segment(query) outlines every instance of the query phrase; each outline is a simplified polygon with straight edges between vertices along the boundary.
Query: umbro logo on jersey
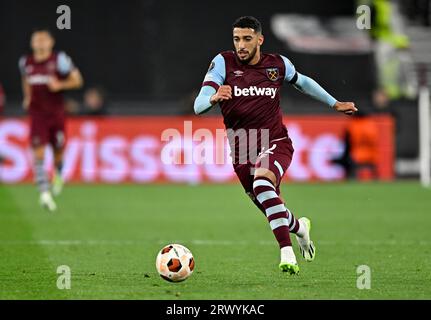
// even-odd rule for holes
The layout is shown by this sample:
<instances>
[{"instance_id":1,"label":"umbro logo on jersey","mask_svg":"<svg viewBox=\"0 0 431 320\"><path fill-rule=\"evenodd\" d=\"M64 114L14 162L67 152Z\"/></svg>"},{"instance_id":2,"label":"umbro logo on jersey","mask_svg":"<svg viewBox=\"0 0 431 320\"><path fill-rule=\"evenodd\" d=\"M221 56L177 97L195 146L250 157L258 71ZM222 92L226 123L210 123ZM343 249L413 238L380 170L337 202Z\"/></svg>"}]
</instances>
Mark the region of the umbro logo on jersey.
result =
<instances>
[{"instance_id":1,"label":"umbro logo on jersey","mask_svg":"<svg viewBox=\"0 0 431 320\"><path fill-rule=\"evenodd\" d=\"M236 75L235 76L239 77L237 76L242 76L244 72L240 70L239 70L232 72Z\"/></svg>"},{"instance_id":2,"label":"umbro logo on jersey","mask_svg":"<svg viewBox=\"0 0 431 320\"><path fill-rule=\"evenodd\" d=\"M244 88L242 89L236 86L234 86L234 96L238 96L236 97L243 96L270 96L272 100L273 99L274 99L277 92L277 88L260 88L255 86L251 86L248 88Z\"/></svg>"}]
</instances>

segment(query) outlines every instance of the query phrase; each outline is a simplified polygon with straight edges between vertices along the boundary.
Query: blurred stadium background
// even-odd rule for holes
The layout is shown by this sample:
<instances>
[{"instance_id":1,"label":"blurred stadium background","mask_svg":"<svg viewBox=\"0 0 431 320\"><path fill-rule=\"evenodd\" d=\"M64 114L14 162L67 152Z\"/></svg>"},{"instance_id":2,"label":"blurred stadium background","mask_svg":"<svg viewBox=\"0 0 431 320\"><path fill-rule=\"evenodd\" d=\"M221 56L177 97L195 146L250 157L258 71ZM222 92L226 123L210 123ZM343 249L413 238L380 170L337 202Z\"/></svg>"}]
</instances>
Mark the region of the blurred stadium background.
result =
<instances>
[{"instance_id":1,"label":"blurred stadium background","mask_svg":"<svg viewBox=\"0 0 431 320\"><path fill-rule=\"evenodd\" d=\"M43 26L50 28L56 37L57 49L65 50L84 74L85 86L81 91L66 94L68 110L72 119L70 123L69 141L79 140L80 133L104 130L96 139L97 149L112 130L129 142L140 135L150 138L158 138L160 129L168 126L175 118L157 118L160 128L149 129L145 136L146 121L155 122L146 116L191 116L193 112L193 100L197 93L210 60L220 51L231 49L230 26L235 17L244 14L243 4L224 1L209 3L190 1L186 3L171 3L133 0L122 3L110 4L99 1L88 3L69 2L72 12L72 30L58 30L56 26L58 2L44 1L36 3L30 1L2 2L0 6L2 15L0 33L2 44L0 55L0 78L3 100L3 128L15 124L16 128L4 129L2 139L16 143L25 142L25 129L7 119L20 119L25 115L21 106L22 96L17 61L21 55L29 51L29 37L33 28ZM333 1L330 5L308 1L286 1L269 4L251 0L247 13L261 18L265 32L265 52L280 52L289 57L300 71L316 79L340 100L353 101L367 115L374 116L382 135L360 132L372 144L379 147L369 161L377 163L379 178L387 179L419 176L418 95L421 78L429 77L430 50L429 1L360 1L346 0ZM347 175L337 163L325 164L329 158L341 156L349 121L333 114L331 110L286 85L283 92L282 107L293 135L300 135L296 142L298 150L304 149L304 159L298 151L289 179L308 180L315 177L325 180L339 180ZM2 158L13 158L12 168L2 165L1 176L4 182L17 182L30 179L30 165L7 148ZM360 15L356 11L360 4L368 4L372 10L372 30L359 30L355 24ZM314 145L320 138L324 159L317 160L315 171L307 158ZM118 120L102 129L103 123L96 119L86 122L81 117L90 115L104 116ZM145 166L155 176L142 181L164 180L162 172L141 159L140 167ZM86 180L79 168L73 168L71 163L65 175L74 180ZM135 131L128 133L128 120L119 117L142 117ZM129 168L133 167L131 156L123 156ZM109 163L119 170L129 170L123 166ZM213 116L220 114L217 107L208 115ZM130 179L130 171L118 180ZM339 123L332 125L322 115ZM131 149L131 143L118 148ZM147 145L150 150L156 150L156 146ZM213 123L222 125L219 118ZM356 172L347 172L351 177Z\"/></svg>"},{"instance_id":2,"label":"blurred stadium background","mask_svg":"<svg viewBox=\"0 0 431 320\"><path fill-rule=\"evenodd\" d=\"M143 298L389 298L430 298L429 239L430 213L429 190L420 189L419 95L430 87L431 51L430 0L418 0L246 1L183 1L130 0L121 2L91 1L0 1L0 221L0 250L3 256L0 273L0 298ZM241 15L253 15L262 21L265 37L264 52L279 52L290 58L299 71L315 79L339 100L354 101L363 115L351 118L339 114L286 85L282 93L282 108L296 151L292 165L285 178L289 185L282 188L291 206L312 215L318 226L316 234L322 245L320 262L304 269L306 276L289 285L292 291L270 281L282 278L274 268L278 254L271 235L265 228L261 217L243 195L230 165L175 165L163 162L161 134L165 128L175 128L184 133L184 121L192 121L193 129L208 128L213 132L224 125L217 107L201 118L193 115L193 103L211 59L221 51L231 49L231 23ZM29 51L29 39L32 29L41 26L50 28L56 39L56 48L67 52L82 72L85 82L84 89L66 93L69 116L64 175L70 181L59 201L60 215L54 218L45 215L37 205L29 148L27 118L21 106L22 98L18 58ZM197 255L198 274L181 287L182 296L155 281L154 256L161 245L179 239ZM79 274L74 286L80 289L71 296L47 284L57 276L44 273L61 264L70 264ZM356 290L353 266L364 263L375 266L377 288L370 293ZM61 3L71 7L71 30L58 30L56 9ZM370 6L372 14L370 31L357 29L357 7L363 4ZM247 243L249 266L237 263ZM252 254L260 256L263 261L249 261ZM47 169L52 165L52 155L48 152ZM429 151L421 155L429 163ZM179 157L187 151L178 146ZM344 227L327 233L335 225ZM217 268L221 254L225 260ZM231 245L226 257L225 244ZM250 228L243 226L243 221L248 221ZM258 249L267 244L268 251ZM254 279L245 277L250 271Z\"/></svg>"}]
</instances>

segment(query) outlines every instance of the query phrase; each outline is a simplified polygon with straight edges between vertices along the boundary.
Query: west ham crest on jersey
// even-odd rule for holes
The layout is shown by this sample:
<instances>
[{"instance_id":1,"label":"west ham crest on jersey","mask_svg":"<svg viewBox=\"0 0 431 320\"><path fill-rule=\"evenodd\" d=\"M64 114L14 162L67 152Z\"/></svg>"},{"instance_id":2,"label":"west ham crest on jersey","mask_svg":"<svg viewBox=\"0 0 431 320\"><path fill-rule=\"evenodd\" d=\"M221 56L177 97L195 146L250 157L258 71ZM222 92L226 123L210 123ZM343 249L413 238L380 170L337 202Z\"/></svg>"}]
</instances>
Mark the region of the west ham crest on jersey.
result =
<instances>
[{"instance_id":1,"label":"west ham crest on jersey","mask_svg":"<svg viewBox=\"0 0 431 320\"><path fill-rule=\"evenodd\" d=\"M278 80L279 75L279 71L278 68L267 68L266 70L266 74L269 79L269 80L274 81Z\"/></svg>"}]
</instances>

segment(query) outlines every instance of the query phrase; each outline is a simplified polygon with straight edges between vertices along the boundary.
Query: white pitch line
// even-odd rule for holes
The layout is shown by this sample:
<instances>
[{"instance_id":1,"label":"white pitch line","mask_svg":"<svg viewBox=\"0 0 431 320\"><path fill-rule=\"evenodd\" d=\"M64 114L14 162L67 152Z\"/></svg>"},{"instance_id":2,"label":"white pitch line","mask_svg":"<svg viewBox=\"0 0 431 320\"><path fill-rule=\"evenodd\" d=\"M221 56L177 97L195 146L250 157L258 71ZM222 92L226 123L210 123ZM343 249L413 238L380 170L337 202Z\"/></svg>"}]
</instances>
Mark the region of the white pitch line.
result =
<instances>
[{"instance_id":1,"label":"white pitch line","mask_svg":"<svg viewBox=\"0 0 431 320\"><path fill-rule=\"evenodd\" d=\"M144 245L157 243L159 245L166 245L172 243L179 243L190 244L200 246L230 246L234 245L247 246L251 246L255 245L264 246L276 245L276 241L252 241L240 240L236 241L232 240L206 240L202 239L184 240L158 241L132 240L0 240L0 245L30 245L53 246L60 246L85 245L89 246L98 245L112 245L117 246L140 245ZM423 246L431 246L431 241L404 241L390 240L384 241L372 240L340 242L324 240L320 241L315 241L316 245L331 246L341 245L360 246L412 246L416 245Z\"/></svg>"},{"instance_id":2,"label":"white pitch line","mask_svg":"<svg viewBox=\"0 0 431 320\"><path fill-rule=\"evenodd\" d=\"M431 241L403 241L403 242L394 240L380 241L377 240L373 241L359 241L339 242L333 241L324 240L320 241L313 241L318 245L330 246L334 246L344 244L355 246L377 246L381 245L398 246L411 246L416 245L427 246L431 246ZM174 240L169 243L190 243L196 245L257 245L272 245L276 244L275 240L273 241L248 241L242 240L238 241L226 240ZM168 242L164 241L157 242L161 245L168 244Z\"/></svg>"},{"instance_id":3,"label":"white pitch line","mask_svg":"<svg viewBox=\"0 0 431 320\"><path fill-rule=\"evenodd\" d=\"M145 243L143 242L134 241L126 240L0 240L0 245L44 245L48 246L57 245L61 246L62 245L66 246L75 245L131 245L135 245Z\"/></svg>"}]
</instances>

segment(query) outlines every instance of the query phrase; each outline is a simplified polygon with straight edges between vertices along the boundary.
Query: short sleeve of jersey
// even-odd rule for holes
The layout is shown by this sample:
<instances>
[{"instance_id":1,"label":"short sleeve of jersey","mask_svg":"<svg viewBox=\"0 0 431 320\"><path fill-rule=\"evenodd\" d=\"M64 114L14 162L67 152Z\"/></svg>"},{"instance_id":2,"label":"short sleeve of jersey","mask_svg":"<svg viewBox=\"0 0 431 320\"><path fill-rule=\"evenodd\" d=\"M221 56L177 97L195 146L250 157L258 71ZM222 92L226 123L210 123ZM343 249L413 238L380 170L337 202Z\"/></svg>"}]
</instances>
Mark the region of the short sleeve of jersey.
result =
<instances>
[{"instance_id":1,"label":"short sleeve of jersey","mask_svg":"<svg viewBox=\"0 0 431 320\"><path fill-rule=\"evenodd\" d=\"M18 64L19 70L22 76L25 76L25 71L26 57L24 56L22 56L19 60Z\"/></svg>"},{"instance_id":2,"label":"short sleeve of jersey","mask_svg":"<svg viewBox=\"0 0 431 320\"><path fill-rule=\"evenodd\" d=\"M225 61L224 57L220 54L218 54L212 61L210 65L206 75L204 79L203 85L210 85L215 84L219 86L223 85L226 75L225 65Z\"/></svg>"},{"instance_id":3,"label":"short sleeve of jersey","mask_svg":"<svg viewBox=\"0 0 431 320\"><path fill-rule=\"evenodd\" d=\"M285 80L290 82L295 76L296 72L296 70L294 66L289 59L281 55L281 59L282 58L285 65Z\"/></svg>"},{"instance_id":4,"label":"short sleeve of jersey","mask_svg":"<svg viewBox=\"0 0 431 320\"><path fill-rule=\"evenodd\" d=\"M59 52L57 56L57 64L58 72L62 75L66 76L67 75L72 71L74 67L73 63L71 59L67 54L63 52Z\"/></svg>"}]
</instances>

